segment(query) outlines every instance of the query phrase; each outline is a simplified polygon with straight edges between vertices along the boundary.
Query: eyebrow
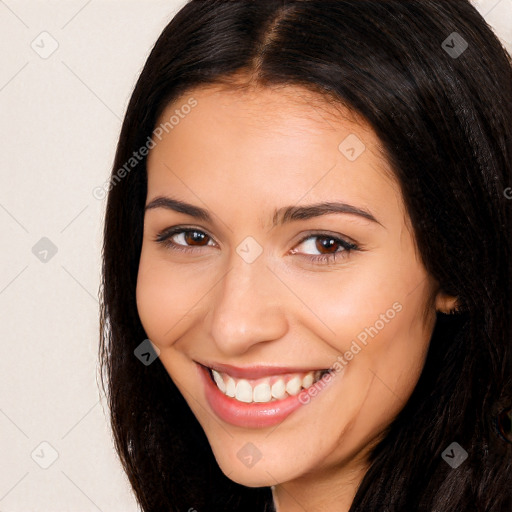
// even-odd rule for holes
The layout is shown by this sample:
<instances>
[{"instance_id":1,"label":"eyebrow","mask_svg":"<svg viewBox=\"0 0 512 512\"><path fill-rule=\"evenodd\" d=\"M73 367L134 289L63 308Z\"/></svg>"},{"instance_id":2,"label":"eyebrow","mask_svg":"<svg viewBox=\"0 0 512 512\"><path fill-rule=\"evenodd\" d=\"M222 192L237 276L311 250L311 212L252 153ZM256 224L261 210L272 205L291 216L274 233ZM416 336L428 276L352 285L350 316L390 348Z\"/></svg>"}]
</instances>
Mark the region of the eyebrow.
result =
<instances>
[{"instance_id":1,"label":"eyebrow","mask_svg":"<svg viewBox=\"0 0 512 512\"><path fill-rule=\"evenodd\" d=\"M280 208L274 212L273 219L273 228L277 225L299 220L305 220L329 214L338 213L356 215L383 226L370 211L341 202L321 202L305 206L288 206ZM161 208L167 209L186 214L199 220L212 223L212 218L208 210L170 197L158 196L145 206L145 211L152 209Z\"/></svg>"}]
</instances>

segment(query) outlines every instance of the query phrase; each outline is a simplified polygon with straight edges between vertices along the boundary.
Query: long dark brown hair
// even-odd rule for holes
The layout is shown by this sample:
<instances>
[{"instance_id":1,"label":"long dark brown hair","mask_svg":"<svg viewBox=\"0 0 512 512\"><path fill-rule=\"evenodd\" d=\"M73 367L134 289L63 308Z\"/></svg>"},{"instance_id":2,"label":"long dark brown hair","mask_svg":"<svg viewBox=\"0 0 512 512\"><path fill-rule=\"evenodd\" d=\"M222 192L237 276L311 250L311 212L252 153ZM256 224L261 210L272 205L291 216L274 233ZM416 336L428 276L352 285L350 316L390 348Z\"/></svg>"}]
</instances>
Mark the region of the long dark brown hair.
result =
<instances>
[{"instance_id":1,"label":"long dark brown hair","mask_svg":"<svg viewBox=\"0 0 512 512\"><path fill-rule=\"evenodd\" d=\"M100 356L101 384L108 398L115 447L143 511L225 511L260 512L273 510L271 488L249 488L233 482L220 471L201 427L159 360L145 367L133 351L147 337L139 319L135 296L147 188L146 157L124 173L118 172L151 135L160 114L169 103L191 88L220 82L236 87L231 78L244 72L257 85L291 84L303 86L362 115L381 140L400 186L424 265L446 293L459 298L459 311L453 315L438 314L426 363L412 396L371 453L371 463L349 511L451 512L458 511L504 512L512 509L512 464L503 411L511 406L511 371L512 153L512 60L482 17L468 0L260 0L256 1L192 0L183 7L160 35L138 80L126 112L113 167L104 229ZM469 455L456 469L443 460L443 451L456 441Z\"/></svg>"}]
</instances>

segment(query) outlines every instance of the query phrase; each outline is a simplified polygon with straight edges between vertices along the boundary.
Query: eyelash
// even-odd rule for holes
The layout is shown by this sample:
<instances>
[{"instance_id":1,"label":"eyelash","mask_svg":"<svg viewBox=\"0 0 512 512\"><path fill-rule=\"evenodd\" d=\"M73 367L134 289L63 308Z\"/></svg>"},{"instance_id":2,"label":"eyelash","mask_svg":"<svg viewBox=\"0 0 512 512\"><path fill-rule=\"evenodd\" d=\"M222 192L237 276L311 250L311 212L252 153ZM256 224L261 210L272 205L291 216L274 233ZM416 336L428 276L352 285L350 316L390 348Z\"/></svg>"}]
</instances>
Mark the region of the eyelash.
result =
<instances>
[{"instance_id":1,"label":"eyelash","mask_svg":"<svg viewBox=\"0 0 512 512\"><path fill-rule=\"evenodd\" d=\"M331 254L313 255L305 255L305 257L314 263L323 263L325 264L334 263L340 255L344 258L348 256L353 251L360 251L361 249L354 243L339 237L336 237L328 233L311 233L299 240L298 246L311 238L329 239L334 241L337 245L341 246L342 250ZM195 228L183 227L168 228L162 231L155 237L154 241L174 251L180 251L186 253L193 252L195 248L185 247L170 240L173 235L194 232L206 235L211 240L213 239L208 234L201 230ZM197 248L205 247L207 246L197 246Z\"/></svg>"}]
</instances>

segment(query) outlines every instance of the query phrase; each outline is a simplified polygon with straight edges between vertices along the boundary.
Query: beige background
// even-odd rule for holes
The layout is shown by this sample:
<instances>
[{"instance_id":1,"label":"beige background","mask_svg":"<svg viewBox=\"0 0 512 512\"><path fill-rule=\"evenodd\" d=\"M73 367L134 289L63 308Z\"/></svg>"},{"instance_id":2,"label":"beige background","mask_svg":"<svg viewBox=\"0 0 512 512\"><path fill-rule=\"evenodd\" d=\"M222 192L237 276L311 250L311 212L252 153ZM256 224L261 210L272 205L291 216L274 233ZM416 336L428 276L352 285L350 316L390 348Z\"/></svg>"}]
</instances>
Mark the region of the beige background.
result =
<instances>
[{"instance_id":1,"label":"beige background","mask_svg":"<svg viewBox=\"0 0 512 512\"><path fill-rule=\"evenodd\" d=\"M1 342L0 373L0 512L100 511L127 512L139 510L113 450L104 402L100 400L96 379L98 331L98 301L101 236L104 201L96 199L92 192L103 184L109 175L121 122L131 90L155 39L184 1L156 0L47 0L0 0L0 129L1 151L0 226L2 249L0 256L0 336ZM481 0L474 3L512 51L512 0Z\"/></svg>"}]
</instances>

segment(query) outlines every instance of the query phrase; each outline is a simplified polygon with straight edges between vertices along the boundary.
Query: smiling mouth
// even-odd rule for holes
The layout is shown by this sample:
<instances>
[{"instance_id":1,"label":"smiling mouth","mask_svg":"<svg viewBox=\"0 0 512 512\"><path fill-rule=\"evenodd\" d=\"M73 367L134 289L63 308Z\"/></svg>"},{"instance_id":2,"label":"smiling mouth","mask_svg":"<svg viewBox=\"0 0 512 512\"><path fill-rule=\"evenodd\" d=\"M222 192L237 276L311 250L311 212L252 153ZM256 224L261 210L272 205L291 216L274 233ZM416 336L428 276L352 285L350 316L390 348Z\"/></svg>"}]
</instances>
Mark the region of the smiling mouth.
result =
<instances>
[{"instance_id":1,"label":"smiling mouth","mask_svg":"<svg viewBox=\"0 0 512 512\"><path fill-rule=\"evenodd\" d=\"M324 370L314 370L306 372L283 374L255 379L236 378L226 373L222 372L206 367L211 379L216 385L220 392L229 397L237 401L245 403L268 403L283 400L291 396L299 394L303 389L307 389L316 383L326 374L332 372L328 369Z\"/></svg>"}]
</instances>

